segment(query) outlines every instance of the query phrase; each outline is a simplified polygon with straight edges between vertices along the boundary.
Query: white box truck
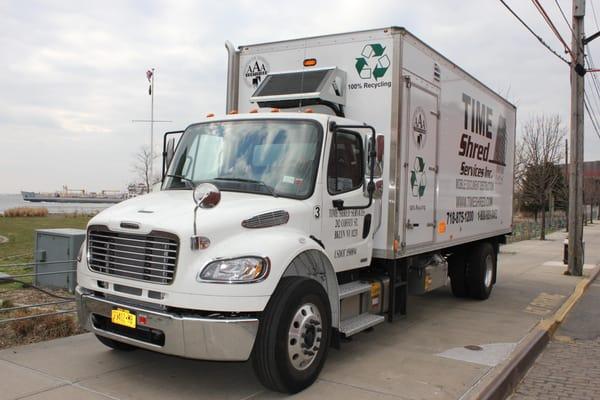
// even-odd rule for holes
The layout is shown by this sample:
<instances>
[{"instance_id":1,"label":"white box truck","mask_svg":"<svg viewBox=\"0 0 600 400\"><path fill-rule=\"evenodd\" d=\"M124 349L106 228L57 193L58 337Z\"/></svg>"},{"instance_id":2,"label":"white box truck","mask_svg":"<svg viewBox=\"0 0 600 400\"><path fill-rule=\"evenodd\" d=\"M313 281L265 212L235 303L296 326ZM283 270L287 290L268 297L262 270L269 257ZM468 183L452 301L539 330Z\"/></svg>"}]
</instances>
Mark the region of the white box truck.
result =
<instances>
[{"instance_id":1,"label":"white box truck","mask_svg":"<svg viewBox=\"0 0 600 400\"><path fill-rule=\"evenodd\" d=\"M495 282L498 248L511 231L516 109L513 105L401 27L380 29L236 47L228 43L227 113L211 115L181 131L164 134L162 190L122 202L98 214L89 223L78 266L78 302L80 323L103 343L115 349L141 348L194 359L240 361L251 359L258 378L266 387L283 392L297 392L314 382L324 364L329 347L339 347L341 339L406 314L408 293L423 294L450 283L454 296L487 299Z\"/></svg>"}]
</instances>

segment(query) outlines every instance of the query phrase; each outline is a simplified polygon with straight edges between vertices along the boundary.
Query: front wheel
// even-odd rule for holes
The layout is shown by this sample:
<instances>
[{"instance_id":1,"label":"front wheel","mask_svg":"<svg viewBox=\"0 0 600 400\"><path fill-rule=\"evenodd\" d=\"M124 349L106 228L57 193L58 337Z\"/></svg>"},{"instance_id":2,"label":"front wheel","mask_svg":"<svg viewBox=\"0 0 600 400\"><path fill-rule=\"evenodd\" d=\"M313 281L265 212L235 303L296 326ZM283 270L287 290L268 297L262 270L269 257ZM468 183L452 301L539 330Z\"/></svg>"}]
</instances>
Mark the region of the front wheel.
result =
<instances>
[{"instance_id":1,"label":"front wheel","mask_svg":"<svg viewBox=\"0 0 600 400\"><path fill-rule=\"evenodd\" d=\"M327 294L321 285L315 280L299 277L287 277L282 279L274 294L271 298L262 316L252 356L254 370L261 383L268 388L279 392L296 393L311 385L317 378L325 362L329 345L331 326L331 312Z\"/></svg>"}]
</instances>

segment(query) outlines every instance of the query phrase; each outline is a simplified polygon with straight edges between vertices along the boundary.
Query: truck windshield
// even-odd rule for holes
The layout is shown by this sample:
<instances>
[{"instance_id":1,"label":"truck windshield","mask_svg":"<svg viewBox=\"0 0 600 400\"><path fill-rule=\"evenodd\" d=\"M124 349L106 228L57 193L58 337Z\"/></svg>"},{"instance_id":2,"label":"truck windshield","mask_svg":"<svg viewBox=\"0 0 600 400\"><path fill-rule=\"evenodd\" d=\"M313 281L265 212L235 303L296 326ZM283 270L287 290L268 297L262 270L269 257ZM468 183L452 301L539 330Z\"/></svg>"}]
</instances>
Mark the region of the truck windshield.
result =
<instances>
[{"instance_id":1,"label":"truck windshield","mask_svg":"<svg viewBox=\"0 0 600 400\"><path fill-rule=\"evenodd\" d=\"M194 184L205 182L214 183L220 190L246 192L303 199L308 197L312 194L318 166L322 135L320 125L313 121L291 120L241 120L199 124L191 126L186 130L179 144L166 176L163 189L189 189Z\"/></svg>"}]
</instances>

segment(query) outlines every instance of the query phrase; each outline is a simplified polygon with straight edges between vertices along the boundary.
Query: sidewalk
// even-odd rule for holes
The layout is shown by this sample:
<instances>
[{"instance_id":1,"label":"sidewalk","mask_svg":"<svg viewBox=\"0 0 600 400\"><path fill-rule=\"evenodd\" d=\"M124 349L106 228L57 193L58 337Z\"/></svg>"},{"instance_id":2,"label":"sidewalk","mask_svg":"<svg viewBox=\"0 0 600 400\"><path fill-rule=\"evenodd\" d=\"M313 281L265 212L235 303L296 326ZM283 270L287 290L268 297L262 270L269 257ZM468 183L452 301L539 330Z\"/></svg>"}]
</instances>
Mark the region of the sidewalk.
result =
<instances>
[{"instance_id":1,"label":"sidewalk","mask_svg":"<svg viewBox=\"0 0 600 400\"><path fill-rule=\"evenodd\" d=\"M535 363L517 389L511 400L522 400L545 399L553 400L564 399L572 399L583 400L600 398L600 282L598 278L589 288L584 296L571 312L563 325L556 333L554 339Z\"/></svg>"},{"instance_id":2,"label":"sidewalk","mask_svg":"<svg viewBox=\"0 0 600 400\"><path fill-rule=\"evenodd\" d=\"M318 381L294 399L455 399L468 396L473 386L497 374L497 368L542 318L551 316L571 294L581 278L561 275L566 268L562 264L562 243L565 233L550 234L546 242L535 240L515 243L501 247L498 282L490 299L484 302L454 298L447 287L424 296L409 298L408 318L391 324L382 324L370 332L358 334L338 351L331 348L327 362ZM286 396L265 390L254 377L250 363L224 363L187 360L141 351L121 353L104 348L90 333L77 336L0 351L0 399L145 399L278 399ZM600 224L585 227L587 263L584 273L588 274L600 260Z\"/></svg>"}]
</instances>

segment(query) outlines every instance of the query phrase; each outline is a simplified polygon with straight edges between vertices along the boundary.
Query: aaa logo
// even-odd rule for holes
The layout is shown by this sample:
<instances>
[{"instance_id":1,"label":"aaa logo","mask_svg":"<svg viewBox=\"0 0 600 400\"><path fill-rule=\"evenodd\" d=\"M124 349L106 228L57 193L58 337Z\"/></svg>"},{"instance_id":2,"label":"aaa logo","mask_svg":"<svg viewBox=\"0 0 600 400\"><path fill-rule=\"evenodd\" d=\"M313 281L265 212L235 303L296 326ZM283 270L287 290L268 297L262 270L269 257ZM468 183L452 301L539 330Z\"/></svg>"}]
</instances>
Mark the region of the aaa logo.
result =
<instances>
[{"instance_id":1,"label":"aaa logo","mask_svg":"<svg viewBox=\"0 0 600 400\"><path fill-rule=\"evenodd\" d=\"M361 79L368 79L375 78L376 81L384 76L390 65L390 61L388 57L385 53L386 48L379 44L376 43L365 45L363 49L360 57L356 58L355 68Z\"/></svg>"}]
</instances>

